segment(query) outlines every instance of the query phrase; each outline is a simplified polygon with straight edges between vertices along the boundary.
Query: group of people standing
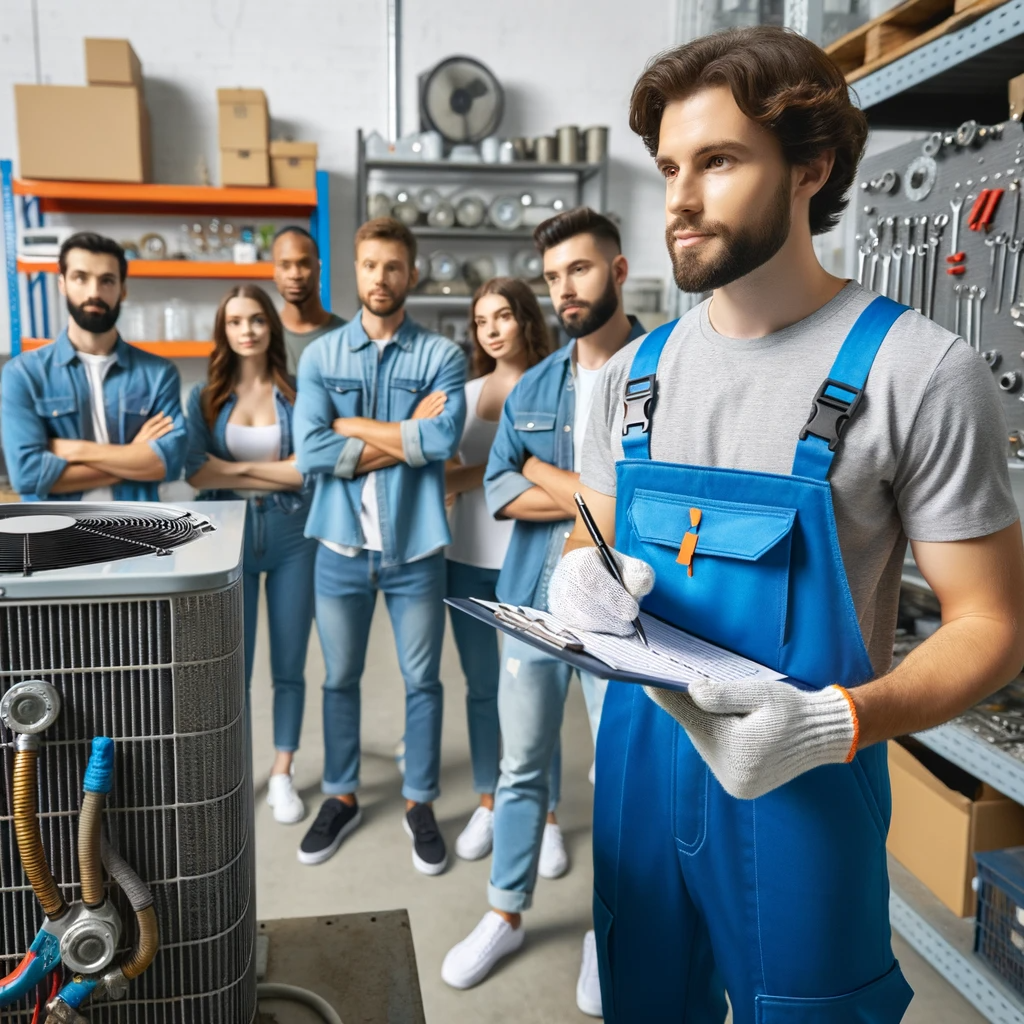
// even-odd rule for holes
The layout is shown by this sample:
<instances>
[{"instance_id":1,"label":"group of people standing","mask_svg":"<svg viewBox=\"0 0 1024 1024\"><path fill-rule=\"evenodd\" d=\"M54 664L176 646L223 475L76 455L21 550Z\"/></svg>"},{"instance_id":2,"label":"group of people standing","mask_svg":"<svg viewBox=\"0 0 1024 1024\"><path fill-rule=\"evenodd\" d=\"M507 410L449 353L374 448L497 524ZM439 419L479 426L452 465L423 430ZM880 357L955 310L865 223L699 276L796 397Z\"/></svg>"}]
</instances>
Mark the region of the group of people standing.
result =
<instances>
[{"instance_id":1,"label":"group of people standing","mask_svg":"<svg viewBox=\"0 0 1024 1024\"><path fill-rule=\"evenodd\" d=\"M545 607L548 584L571 528L586 425L604 363L643 329L621 306L628 269L615 223L585 207L542 223L535 233L555 314L571 342L559 348L532 288L519 278L497 278L480 285L469 306L470 352L412 322L404 301L417 282L415 237L390 217L370 220L356 232L354 250L360 313L347 323L320 305L318 244L302 227L284 227L274 241L275 284L284 302L280 314L266 291L249 284L232 287L218 306L206 379L192 387L182 415L177 371L170 362L125 344L115 328L128 268L119 245L99 235L75 234L61 250L60 283L71 319L54 345L14 358L3 373L3 439L12 481L25 500L158 500L158 483L183 475L203 500L246 500L243 576L246 686L252 676L261 577L265 580L273 697L274 755L267 798L277 821L294 825L307 815L292 778L304 711L306 650L315 620L325 662L323 803L297 849L299 861L310 866L328 861L360 823L360 684L378 591L386 598L406 693L405 732L396 750L414 867L429 876L445 871L449 854L432 810L439 788L443 691L439 672L448 595ZM467 687L466 702L473 785L480 803L454 844L457 856L474 861L494 852L487 912L478 928L447 955L442 976L460 989L480 982L497 960L522 945L521 914L530 904L537 874L558 878L569 866L556 815L561 783L560 728L572 668L512 638L500 645L495 630L453 610L450 621ZM578 996L582 1008L601 1013L593 937L589 937ZM606 682L583 673L581 679L595 744Z\"/></svg>"}]
</instances>

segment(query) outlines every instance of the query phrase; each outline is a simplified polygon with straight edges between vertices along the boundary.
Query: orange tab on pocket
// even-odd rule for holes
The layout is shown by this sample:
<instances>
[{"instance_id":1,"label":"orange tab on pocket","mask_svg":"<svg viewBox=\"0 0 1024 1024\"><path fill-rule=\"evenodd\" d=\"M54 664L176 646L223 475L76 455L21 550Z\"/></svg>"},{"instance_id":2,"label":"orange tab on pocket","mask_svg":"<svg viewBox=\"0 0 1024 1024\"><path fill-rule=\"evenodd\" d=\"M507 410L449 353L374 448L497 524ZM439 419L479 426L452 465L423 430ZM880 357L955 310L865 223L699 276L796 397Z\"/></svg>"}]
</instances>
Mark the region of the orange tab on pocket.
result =
<instances>
[{"instance_id":1,"label":"orange tab on pocket","mask_svg":"<svg viewBox=\"0 0 1024 1024\"><path fill-rule=\"evenodd\" d=\"M693 576L693 559L698 540L698 529L702 516L701 510L697 508L690 508L690 514L691 530L686 532L682 540L676 562L687 567L689 576Z\"/></svg>"}]
</instances>

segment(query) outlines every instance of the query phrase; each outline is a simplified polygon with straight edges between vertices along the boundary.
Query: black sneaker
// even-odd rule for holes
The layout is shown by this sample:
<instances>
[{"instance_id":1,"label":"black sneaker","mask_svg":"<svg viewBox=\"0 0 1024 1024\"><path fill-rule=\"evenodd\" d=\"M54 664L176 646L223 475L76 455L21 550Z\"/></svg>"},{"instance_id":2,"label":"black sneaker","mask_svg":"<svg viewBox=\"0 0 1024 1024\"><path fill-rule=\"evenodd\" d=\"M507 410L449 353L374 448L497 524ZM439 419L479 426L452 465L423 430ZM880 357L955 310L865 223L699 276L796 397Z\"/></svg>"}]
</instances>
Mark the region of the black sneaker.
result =
<instances>
[{"instance_id":1,"label":"black sneaker","mask_svg":"<svg viewBox=\"0 0 1024 1024\"><path fill-rule=\"evenodd\" d=\"M424 803L414 805L403 818L403 824L406 834L413 840L412 861L417 870L428 875L437 875L443 872L447 864L447 855L444 840L439 830L431 806Z\"/></svg>"},{"instance_id":2,"label":"black sneaker","mask_svg":"<svg viewBox=\"0 0 1024 1024\"><path fill-rule=\"evenodd\" d=\"M297 855L300 862L309 865L319 864L329 859L338 849L345 838L360 824L361 814L358 804L351 805L332 796L323 802L315 820L307 832L300 845Z\"/></svg>"}]
</instances>

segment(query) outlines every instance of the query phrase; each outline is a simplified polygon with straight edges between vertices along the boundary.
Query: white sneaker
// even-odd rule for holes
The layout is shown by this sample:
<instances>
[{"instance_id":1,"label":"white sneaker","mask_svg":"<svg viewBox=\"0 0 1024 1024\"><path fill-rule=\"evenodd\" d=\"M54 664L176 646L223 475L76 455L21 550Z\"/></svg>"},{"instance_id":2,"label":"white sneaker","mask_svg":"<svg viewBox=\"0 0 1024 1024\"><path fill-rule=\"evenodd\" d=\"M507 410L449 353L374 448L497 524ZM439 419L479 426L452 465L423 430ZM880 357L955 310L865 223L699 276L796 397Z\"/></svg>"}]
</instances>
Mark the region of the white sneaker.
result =
<instances>
[{"instance_id":1,"label":"white sneaker","mask_svg":"<svg viewBox=\"0 0 1024 1024\"><path fill-rule=\"evenodd\" d=\"M595 931L591 930L586 933L584 940L581 967L577 984L576 995L578 1009L584 1014L599 1018L603 1017L602 1001L598 968Z\"/></svg>"},{"instance_id":2,"label":"white sneaker","mask_svg":"<svg viewBox=\"0 0 1024 1024\"><path fill-rule=\"evenodd\" d=\"M444 959L441 972L442 978L448 985L458 989L470 988L482 981L502 958L518 950L523 944L525 933L524 925L515 930L499 913L488 911L470 935L451 949Z\"/></svg>"},{"instance_id":3,"label":"white sneaker","mask_svg":"<svg viewBox=\"0 0 1024 1024\"><path fill-rule=\"evenodd\" d=\"M556 879L565 874L568 869L569 863L562 833L558 824L547 822L544 828L538 867L538 874L545 879Z\"/></svg>"},{"instance_id":4,"label":"white sneaker","mask_svg":"<svg viewBox=\"0 0 1024 1024\"><path fill-rule=\"evenodd\" d=\"M291 773L275 774L270 776L268 784L267 802L273 809L275 821L286 824L294 824L300 822L306 814L306 809L302 800L295 790Z\"/></svg>"},{"instance_id":5,"label":"white sneaker","mask_svg":"<svg viewBox=\"0 0 1024 1024\"><path fill-rule=\"evenodd\" d=\"M478 806L471 817L468 823L456 840L455 849L457 855L462 859L473 861L483 858L491 852L493 843L494 811L483 806Z\"/></svg>"}]
</instances>

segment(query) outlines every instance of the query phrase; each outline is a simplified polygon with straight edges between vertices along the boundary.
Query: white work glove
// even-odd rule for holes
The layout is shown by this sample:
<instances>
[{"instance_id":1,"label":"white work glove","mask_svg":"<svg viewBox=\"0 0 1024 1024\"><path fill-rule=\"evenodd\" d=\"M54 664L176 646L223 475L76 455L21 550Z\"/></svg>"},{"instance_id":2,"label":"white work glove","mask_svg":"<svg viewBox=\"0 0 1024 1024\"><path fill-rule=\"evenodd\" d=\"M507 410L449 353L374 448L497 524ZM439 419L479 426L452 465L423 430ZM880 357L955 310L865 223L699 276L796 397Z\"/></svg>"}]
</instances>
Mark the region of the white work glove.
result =
<instances>
[{"instance_id":1,"label":"white work glove","mask_svg":"<svg viewBox=\"0 0 1024 1024\"><path fill-rule=\"evenodd\" d=\"M857 751L858 725L852 700L844 688L834 685L812 693L780 681L754 681L724 682L702 679L690 686L688 693L646 686L645 693L684 727L689 737L723 788L736 799L754 799L780 786L811 769L824 764L848 762Z\"/></svg>"},{"instance_id":2,"label":"white work glove","mask_svg":"<svg viewBox=\"0 0 1024 1024\"><path fill-rule=\"evenodd\" d=\"M566 625L583 630L628 636L634 633L632 622L639 614L638 600L648 594L654 586L655 576L653 568L644 561L612 551L625 585L624 590L609 572L597 548L587 547L574 550L565 555L556 566L549 585L548 606L553 615Z\"/></svg>"}]
</instances>

